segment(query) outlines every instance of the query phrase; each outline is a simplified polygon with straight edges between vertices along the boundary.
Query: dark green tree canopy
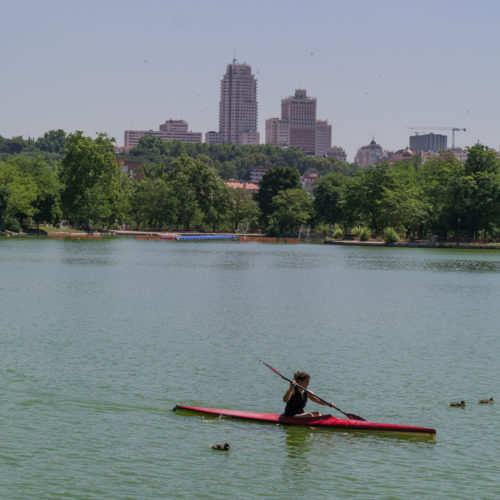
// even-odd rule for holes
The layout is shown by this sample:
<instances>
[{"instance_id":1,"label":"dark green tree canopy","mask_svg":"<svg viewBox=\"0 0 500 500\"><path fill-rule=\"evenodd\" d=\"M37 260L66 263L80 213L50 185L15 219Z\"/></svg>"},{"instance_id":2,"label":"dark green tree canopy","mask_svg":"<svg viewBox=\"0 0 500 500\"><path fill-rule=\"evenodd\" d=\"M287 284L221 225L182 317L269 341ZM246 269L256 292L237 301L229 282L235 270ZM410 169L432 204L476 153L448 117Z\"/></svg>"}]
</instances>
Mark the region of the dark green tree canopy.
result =
<instances>
[{"instance_id":1,"label":"dark green tree canopy","mask_svg":"<svg viewBox=\"0 0 500 500\"><path fill-rule=\"evenodd\" d=\"M341 204L344 186L346 178L342 175L337 173L329 173L324 176L319 178L315 183L314 190L314 202L313 202L316 220L323 223L332 224L341 223L343 220L343 213Z\"/></svg>"},{"instance_id":2,"label":"dark green tree canopy","mask_svg":"<svg viewBox=\"0 0 500 500\"><path fill-rule=\"evenodd\" d=\"M61 129L56 130L51 130L44 133L43 137L38 138L36 144L41 151L46 151L46 152L63 154L65 149L66 133Z\"/></svg>"},{"instance_id":3,"label":"dark green tree canopy","mask_svg":"<svg viewBox=\"0 0 500 500\"><path fill-rule=\"evenodd\" d=\"M259 191L257 197L260 209L264 217L271 215L274 209L272 205L273 199L280 191L284 191L288 189L296 189L301 188L299 171L290 167L274 167L266 171L259 183Z\"/></svg>"}]
</instances>

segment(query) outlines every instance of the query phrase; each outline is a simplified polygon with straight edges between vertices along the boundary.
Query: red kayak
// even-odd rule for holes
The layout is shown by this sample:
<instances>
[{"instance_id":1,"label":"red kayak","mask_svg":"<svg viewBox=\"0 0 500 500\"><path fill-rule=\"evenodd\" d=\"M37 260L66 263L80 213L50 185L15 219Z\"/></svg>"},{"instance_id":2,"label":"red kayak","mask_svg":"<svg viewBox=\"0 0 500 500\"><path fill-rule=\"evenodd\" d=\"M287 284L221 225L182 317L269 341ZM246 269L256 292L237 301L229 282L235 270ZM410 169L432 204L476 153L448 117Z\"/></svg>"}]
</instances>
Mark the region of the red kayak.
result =
<instances>
[{"instance_id":1,"label":"red kayak","mask_svg":"<svg viewBox=\"0 0 500 500\"><path fill-rule=\"evenodd\" d=\"M334 417L330 415L323 415L319 417L304 418L296 417L284 417L278 414L263 413L221 409L176 405L173 411L179 411L184 413L201 415L206 416L231 418L246 421L285 425L296 425L312 427L336 429L344 431L364 431L397 434L404 434L417 435L422 437L435 438L436 434L436 429L374 422Z\"/></svg>"}]
</instances>

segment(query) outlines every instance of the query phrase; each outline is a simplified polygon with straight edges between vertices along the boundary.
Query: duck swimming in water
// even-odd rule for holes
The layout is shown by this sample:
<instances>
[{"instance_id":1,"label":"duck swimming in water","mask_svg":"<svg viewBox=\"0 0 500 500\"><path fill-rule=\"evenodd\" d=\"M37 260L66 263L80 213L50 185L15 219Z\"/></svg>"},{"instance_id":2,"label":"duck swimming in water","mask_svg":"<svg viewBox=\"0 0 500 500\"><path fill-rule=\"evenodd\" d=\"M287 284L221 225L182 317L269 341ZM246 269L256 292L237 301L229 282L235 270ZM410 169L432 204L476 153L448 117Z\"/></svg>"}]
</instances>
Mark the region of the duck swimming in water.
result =
<instances>
[{"instance_id":1,"label":"duck swimming in water","mask_svg":"<svg viewBox=\"0 0 500 500\"><path fill-rule=\"evenodd\" d=\"M494 403L494 400L492 396L491 398L487 399L478 400L480 401L478 402L482 404L486 404L490 403L488 404Z\"/></svg>"},{"instance_id":2,"label":"duck swimming in water","mask_svg":"<svg viewBox=\"0 0 500 500\"><path fill-rule=\"evenodd\" d=\"M448 406L455 407L465 407L465 401L461 400L463 401L457 402L453 402L448 404Z\"/></svg>"},{"instance_id":3,"label":"duck swimming in water","mask_svg":"<svg viewBox=\"0 0 500 500\"><path fill-rule=\"evenodd\" d=\"M211 445L211 448L217 450L221 450L225 451L230 449L230 445L227 442L223 444L215 444Z\"/></svg>"}]
</instances>

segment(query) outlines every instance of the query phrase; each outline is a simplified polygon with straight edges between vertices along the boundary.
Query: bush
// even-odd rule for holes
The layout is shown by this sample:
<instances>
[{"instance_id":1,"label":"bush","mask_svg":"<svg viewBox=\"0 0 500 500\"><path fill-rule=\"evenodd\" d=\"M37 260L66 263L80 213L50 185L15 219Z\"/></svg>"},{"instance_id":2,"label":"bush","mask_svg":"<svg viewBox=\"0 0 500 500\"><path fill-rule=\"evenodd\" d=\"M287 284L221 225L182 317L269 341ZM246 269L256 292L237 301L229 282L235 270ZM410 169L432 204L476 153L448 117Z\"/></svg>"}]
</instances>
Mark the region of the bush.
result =
<instances>
[{"instance_id":1,"label":"bush","mask_svg":"<svg viewBox=\"0 0 500 500\"><path fill-rule=\"evenodd\" d=\"M384 231L384 240L386 244L393 244L398 242L399 240L399 236L395 230L391 227L387 227Z\"/></svg>"},{"instance_id":2,"label":"bush","mask_svg":"<svg viewBox=\"0 0 500 500\"><path fill-rule=\"evenodd\" d=\"M333 233L333 238L337 239L341 239L343 236L343 230L341 228L337 228Z\"/></svg>"},{"instance_id":3,"label":"bush","mask_svg":"<svg viewBox=\"0 0 500 500\"><path fill-rule=\"evenodd\" d=\"M11 217L6 217L3 225L5 229L15 232L20 232L22 228L20 223L17 218Z\"/></svg>"},{"instance_id":4,"label":"bush","mask_svg":"<svg viewBox=\"0 0 500 500\"><path fill-rule=\"evenodd\" d=\"M361 228L360 232L358 233L359 239L359 241L368 241L371 237L371 231L367 228Z\"/></svg>"},{"instance_id":5,"label":"bush","mask_svg":"<svg viewBox=\"0 0 500 500\"><path fill-rule=\"evenodd\" d=\"M314 233L324 235L322 236L326 236L330 233L331 229L330 225L328 224L319 224L314 227Z\"/></svg>"}]
</instances>

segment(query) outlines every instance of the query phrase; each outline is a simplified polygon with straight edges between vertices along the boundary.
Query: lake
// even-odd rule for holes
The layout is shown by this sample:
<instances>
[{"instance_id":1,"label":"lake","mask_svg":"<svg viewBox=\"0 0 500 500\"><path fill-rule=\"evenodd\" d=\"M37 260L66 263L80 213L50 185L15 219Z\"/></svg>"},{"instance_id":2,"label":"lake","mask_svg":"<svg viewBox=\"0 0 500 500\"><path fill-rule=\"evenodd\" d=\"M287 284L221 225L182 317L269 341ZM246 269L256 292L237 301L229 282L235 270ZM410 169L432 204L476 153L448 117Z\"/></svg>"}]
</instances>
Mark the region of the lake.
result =
<instances>
[{"instance_id":1,"label":"lake","mask_svg":"<svg viewBox=\"0 0 500 500\"><path fill-rule=\"evenodd\" d=\"M279 245L230 242L179 242L114 238L84 241L24 238L0 240L0 498L12 499L303 498L493 498L498 497L500 433L499 357L500 353L500 251L434 249L342 247L315 244ZM311 373L310 389L344 409L370 420L437 428L435 441L256 424L179 415L170 410L177 404L281 413L287 383L259 362L263 359L290 378L297 369ZM209 444L230 442L230 452L213 451ZM477 400L494 396L498 403L480 406ZM447 403L464 399L466 408L450 408ZM310 401L306 409L326 410Z\"/></svg>"}]
</instances>

